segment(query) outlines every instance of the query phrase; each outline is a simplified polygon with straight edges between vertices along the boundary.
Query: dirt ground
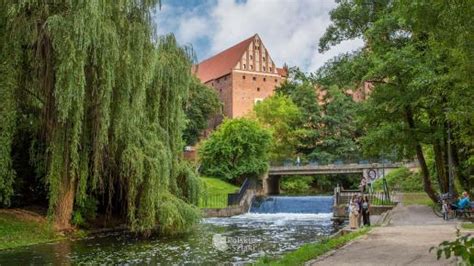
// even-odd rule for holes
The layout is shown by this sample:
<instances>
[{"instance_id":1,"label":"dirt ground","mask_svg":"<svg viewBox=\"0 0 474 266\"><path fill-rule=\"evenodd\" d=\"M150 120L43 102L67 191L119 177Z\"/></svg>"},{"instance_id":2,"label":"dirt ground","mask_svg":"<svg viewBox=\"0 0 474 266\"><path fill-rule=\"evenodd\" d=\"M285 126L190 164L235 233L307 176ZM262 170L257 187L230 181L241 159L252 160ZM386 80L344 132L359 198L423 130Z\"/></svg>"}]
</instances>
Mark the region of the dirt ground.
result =
<instances>
[{"instance_id":1,"label":"dirt ground","mask_svg":"<svg viewBox=\"0 0 474 266\"><path fill-rule=\"evenodd\" d=\"M440 218L435 216L430 207L417 205L407 206L400 205L392 210L390 223L386 226L373 228L370 233L327 255L313 261L308 262L307 265L448 265L455 264L454 260L447 260L443 258L437 261L435 251L429 252L430 247L437 246L441 241L455 239L457 222L455 221L444 221Z\"/></svg>"}]
</instances>

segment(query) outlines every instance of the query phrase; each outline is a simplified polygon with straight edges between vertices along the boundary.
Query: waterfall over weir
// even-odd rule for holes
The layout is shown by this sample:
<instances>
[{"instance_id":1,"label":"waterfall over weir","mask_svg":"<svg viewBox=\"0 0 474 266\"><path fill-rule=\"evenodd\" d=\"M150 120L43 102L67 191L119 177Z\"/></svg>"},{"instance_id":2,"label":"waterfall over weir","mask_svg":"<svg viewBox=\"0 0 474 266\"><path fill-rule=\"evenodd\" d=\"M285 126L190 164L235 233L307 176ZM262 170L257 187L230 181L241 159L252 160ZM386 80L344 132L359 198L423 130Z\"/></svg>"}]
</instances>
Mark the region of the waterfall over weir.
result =
<instances>
[{"instance_id":1,"label":"waterfall over weir","mask_svg":"<svg viewBox=\"0 0 474 266\"><path fill-rule=\"evenodd\" d=\"M293 214L327 214L332 212L333 197L329 196L272 196L268 197L258 198L253 201L249 212L259 214L276 214L280 213Z\"/></svg>"}]
</instances>

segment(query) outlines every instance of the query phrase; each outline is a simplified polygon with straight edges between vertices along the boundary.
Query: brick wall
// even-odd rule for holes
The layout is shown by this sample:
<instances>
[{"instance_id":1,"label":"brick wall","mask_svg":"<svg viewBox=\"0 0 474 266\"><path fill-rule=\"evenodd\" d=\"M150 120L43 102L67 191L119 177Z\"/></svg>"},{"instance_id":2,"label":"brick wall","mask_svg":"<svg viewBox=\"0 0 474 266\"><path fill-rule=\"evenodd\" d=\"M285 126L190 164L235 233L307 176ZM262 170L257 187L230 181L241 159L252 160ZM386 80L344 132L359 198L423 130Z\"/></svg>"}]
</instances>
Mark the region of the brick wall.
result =
<instances>
[{"instance_id":1,"label":"brick wall","mask_svg":"<svg viewBox=\"0 0 474 266\"><path fill-rule=\"evenodd\" d=\"M257 100L262 100L274 94L275 88L282 82L282 78L280 76L265 73L240 71L234 70L232 73L232 87L233 91L232 96L232 118L241 117L252 111L254 105Z\"/></svg>"}]
</instances>

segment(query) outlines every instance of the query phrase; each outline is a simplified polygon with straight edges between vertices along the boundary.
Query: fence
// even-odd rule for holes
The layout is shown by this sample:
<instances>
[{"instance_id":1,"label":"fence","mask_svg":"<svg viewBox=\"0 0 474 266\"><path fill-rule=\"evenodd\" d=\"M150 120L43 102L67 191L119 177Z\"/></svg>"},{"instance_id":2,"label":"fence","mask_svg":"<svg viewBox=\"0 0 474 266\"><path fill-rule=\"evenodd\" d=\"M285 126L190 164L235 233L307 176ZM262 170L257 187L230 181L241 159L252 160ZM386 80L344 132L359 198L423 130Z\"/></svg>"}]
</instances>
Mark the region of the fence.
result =
<instances>
[{"instance_id":1,"label":"fence","mask_svg":"<svg viewBox=\"0 0 474 266\"><path fill-rule=\"evenodd\" d=\"M238 206L242 200L248 189L255 186L255 182L250 179L245 179L245 180L237 193L231 193L227 194L223 193L219 193L217 194L213 193L205 195L200 199L199 206L201 208L225 208L231 206Z\"/></svg>"},{"instance_id":2,"label":"fence","mask_svg":"<svg viewBox=\"0 0 474 266\"><path fill-rule=\"evenodd\" d=\"M209 194L205 195L200 199L199 203L199 207L202 208L224 208L228 207L228 194L224 193L220 193L222 194Z\"/></svg>"},{"instance_id":3,"label":"fence","mask_svg":"<svg viewBox=\"0 0 474 266\"><path fill-rule=\"evenodd\" d=\"M345 191L336 192L335 197L335 201L336 205L347 205L350 201L354 195L360 195L367 196L370 204L373 205L393 205L396 203L393 201L394 195L390 196L383 192L375 192L363 194L360 191L356 190L343 190Z\"/></svg>"}]
</instances>

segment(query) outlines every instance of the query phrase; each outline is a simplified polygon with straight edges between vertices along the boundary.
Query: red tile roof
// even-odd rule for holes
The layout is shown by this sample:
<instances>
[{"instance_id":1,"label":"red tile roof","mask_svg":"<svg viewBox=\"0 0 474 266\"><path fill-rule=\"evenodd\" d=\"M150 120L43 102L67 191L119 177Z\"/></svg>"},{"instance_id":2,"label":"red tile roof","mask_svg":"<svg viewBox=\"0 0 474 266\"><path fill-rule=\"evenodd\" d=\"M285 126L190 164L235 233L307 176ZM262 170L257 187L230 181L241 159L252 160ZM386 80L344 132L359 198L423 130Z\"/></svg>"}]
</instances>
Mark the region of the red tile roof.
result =
<instances>
[{"instance_id":1,"label":"red tile roof","mask_svg":"<svg viewBox=\"0 0 474 266\"><path fill-rule=\"evenodd\" d=\"M245 52L256 35L251 37L205 60L198 64L196 76L204 83L217 78L221 77L230 73L232 69L239 61Z\"/></svg>"},{"instance_id":2,"label":"red tile roof","mask_svg":"<svg viewBox=\"0 0 474 266\"><path fill-rule=\"evenodd\" d=\"M276 68L278 74L283 77L287 77L287 69L283 68Z\"/></svg>"}]
</instances>

